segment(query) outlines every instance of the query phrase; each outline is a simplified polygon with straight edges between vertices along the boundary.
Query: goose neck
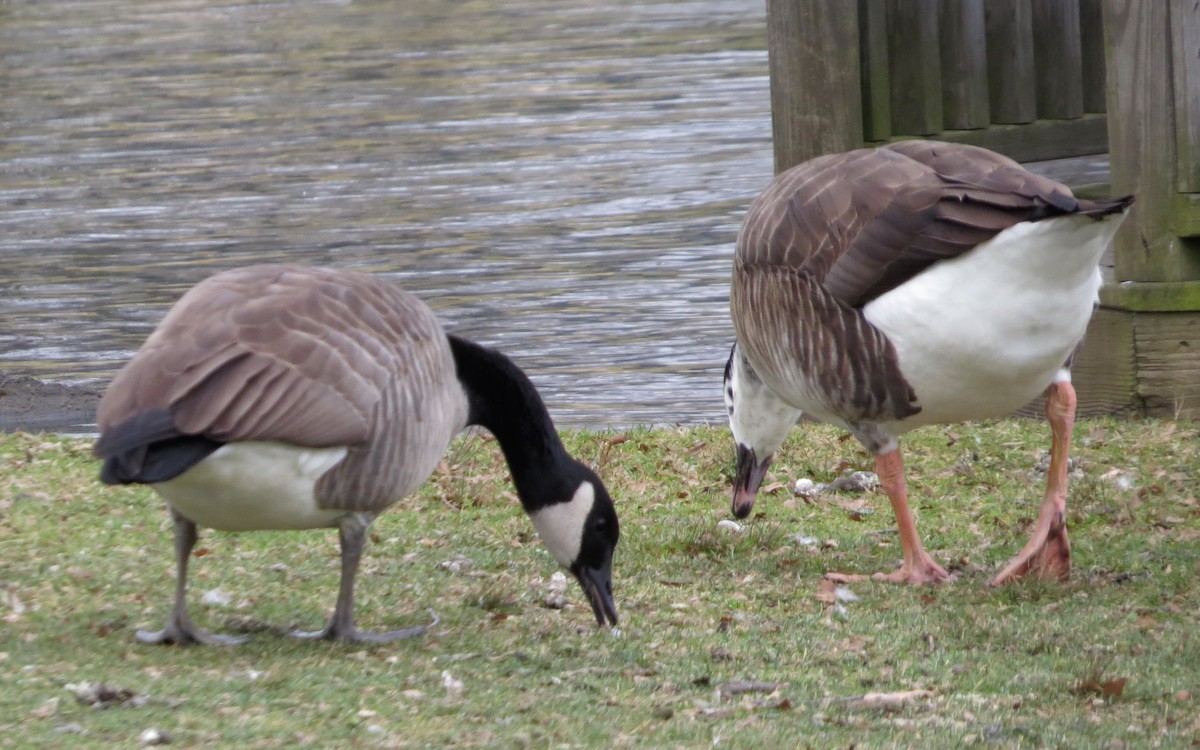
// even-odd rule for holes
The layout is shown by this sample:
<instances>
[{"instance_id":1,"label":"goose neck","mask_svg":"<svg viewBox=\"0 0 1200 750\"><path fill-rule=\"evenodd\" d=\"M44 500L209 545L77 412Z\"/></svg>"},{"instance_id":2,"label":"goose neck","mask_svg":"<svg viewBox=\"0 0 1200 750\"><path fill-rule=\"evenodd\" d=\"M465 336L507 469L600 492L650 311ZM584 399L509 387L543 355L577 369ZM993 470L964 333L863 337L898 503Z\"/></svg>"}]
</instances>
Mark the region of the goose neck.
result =
<instances>
[{"instance_id":1,"label":"goose neck","mask_svg":"<svg viewBox=\"0 0 1200 750\"><path fill-rule=\"evenodd\" d=\"M482 426L494 435L508 463L517 492L527 512L533 512L559 493L547 493L546 483L564 474L566 464L573 463L558 436L545 405L532 382L508 357L498 351L478 345L456 336L448 335L455 361L458 377L468 401L468 425Z\"/></svg>"}]
</instances>

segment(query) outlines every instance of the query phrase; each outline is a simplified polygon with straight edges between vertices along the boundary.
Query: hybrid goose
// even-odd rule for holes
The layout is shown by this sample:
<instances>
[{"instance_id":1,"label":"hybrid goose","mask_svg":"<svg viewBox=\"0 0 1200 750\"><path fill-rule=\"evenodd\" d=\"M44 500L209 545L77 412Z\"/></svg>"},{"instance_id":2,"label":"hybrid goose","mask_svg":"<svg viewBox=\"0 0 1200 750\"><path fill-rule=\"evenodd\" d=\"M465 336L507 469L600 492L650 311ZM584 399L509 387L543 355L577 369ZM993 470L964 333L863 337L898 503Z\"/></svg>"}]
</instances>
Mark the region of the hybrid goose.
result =
<instances>
[{"instance_id":1,"label":"hybrid goose","mask_svg":"<svg viewBox=\"0 0 1200 750\"><path fill-rule=\"evenodd\" d=\"M505 355L445 333L430 309L416 297L370 276L328 269L273 264L223 272L204 280L185 294L107 388L98 409L99 438L95 446L104 483L150 483L167 502L174 522L177 574L174 605L162 631L137 633L145 643L235 643L245 639L201 631L188 619L185 597L188 564L200 526L232 531L338 527L341 547L341 579L333 616L322 631L292 633L297 637L381 641L420 634L424 626L376 634L360 631L355 626L354 583L368 527L381 512L424 482L454 435L468 425L482 425L494 434L507 460L519 498L551 553L580 582L600 626L618 622L611 590L611 563L619 535L618 518L604 484L591 470L568 455L533 384Z\"/></svg>"},{"instance_id":2,"label":"hybrid goose","mask_svg":"<svg viewBox=\"0 0 1200 750\"><path fill-rule=\"evenodd\" d=\"M1069 547L1065 522L1067 464L1076 400L1068 368L1096 304L1100 278L1098 262L1134 198L1093 201L1074 198L1067 186L1031 173L1010 159L982 148L927 141L909 141L819 157L779 174L751 205L736 242L730 302L736 340L725 370L725 396L736 449L733 514L748 516L771 459L801 414L847 428L875 457L876 469L896 517L904 557L899 570L875 577L895 582L928 583L949 577L923 548L910 510L898 437L918 426L1007 415L1045 391L1052 436L1050 470L1038 518L1027 545L990 582L995 585L1026 574L1059 578L1069 577Z\"/></svg>"}]
</instances>

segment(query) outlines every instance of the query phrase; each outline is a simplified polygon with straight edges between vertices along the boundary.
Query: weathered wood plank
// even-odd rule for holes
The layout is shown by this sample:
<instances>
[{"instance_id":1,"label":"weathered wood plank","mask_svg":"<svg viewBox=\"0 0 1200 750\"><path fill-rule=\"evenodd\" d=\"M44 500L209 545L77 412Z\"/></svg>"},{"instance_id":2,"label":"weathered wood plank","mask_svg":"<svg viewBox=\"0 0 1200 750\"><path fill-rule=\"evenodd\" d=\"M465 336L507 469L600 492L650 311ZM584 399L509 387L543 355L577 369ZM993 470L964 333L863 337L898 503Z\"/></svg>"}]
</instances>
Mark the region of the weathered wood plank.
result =
<instances>
[{"instance_id":1,"label":"weathered wood plank","mask_svg":"<svg viewBox=\"0 0 1200 750\"><path fill-rule=\"evenodd\" d=\"M1183 312L1179 313L1136 313L1134 320L1134 326L1138 395L1143 403L1145 415L1172 418L1200 418L1200 312Z\"/></svg>"},{"instance_id":2,"label":"weathered wood plank","mask_svg":"<svg viewBox=\"0 0 1200 750\"><path fill-rule=\"evenodd\" d=\"M1200 238L1200 193L1180 193L1176 195L1175 224L1177 234L1182 237L1193 238Z\"/></svg>"},{"instance_id":3,"label":"weathered wood plank","mask_svg":"<svg viewBox=\"0 0 1200 750\"><path fill-rule=\"evenodd\" d=\"M1022 162L1098 154L1107 152L1107 127L1105 114L1084 115L1076 120L1041 120L1020 125L996 125L980 130L949 130L935 135L937 139L981 146L1002 153Z\"/></svg>"},{"instance_id":4,"label":"weathered wood plank","mask_svg":"<svg viewBox=\"0 0 1200 750\"><path fill-rule=\"evenodd\" d=\"M1069 119L1083 115L1083 97L1082 54L1080 30L1079 0L1037 0L1033 5L1033 24L1037 111L1039 119Z\"/></svg>"},{"instance_id":5,"label":"weathered wood plank","mask_svg":"<svg viewBox=\"0 0 1200 750\"><path fill-rule=\"evenodd\" d=\"M1200 280L1177 282L1134 282L1130 281L1107 284L1101 290L1101 303L1109 308L1138 312L1200 312Z\"/></svg>"},{"instance_id":6,"label":"weathered wood plank","mask_svg":"<svg viewBox=\"0 0 1200 750\"><path fill-rule=\"evenodd\" d=\"M893 133L909 135L931 135L943 130L943 115L940 50L938 28L938 0L888 0L887 7L889 57L891 69L891 119Z\"/></svg>"},{"instance_id":7,"label":"weathered wood plank","mask_svg":"<svg viewBox=\"0 0 1200 750\"><path fill-rule=\"evenodd\" d=\"M888 56L887 20L885 0L859 0L860 54L863 118L863 141L883 140L892 134L891 121L890 66Z\"/></svg>"},{"instance_id":8,"label":"weathered wood plank","mask_svg":"<svg viewBox=\"0 0 1200 750\"><path fill-rule=\"evenodd\" d=\"M767 0L769 64L775 160L777 173L819 154L848 150L860 145L862 136L862 107L859 56L859 33L857 5L840 0L806 0L803 4L792 0Z\"/></svg>"},{"instance_id":9,"label":"weathered wood plank","mask_svg":"<svg viewBox=\"0 0 1200 750\"><path fill-rule=\"evenodd\" d=\"M987 38L987 57L989 88L989 103L992 122L1002 124L1029 123L1037 118L1033 48L1032 12L1030 0L985 0L985 22Z\"/></svg>"},{"instance_id":10,"label":"weathered wood plank","mask_svg":"<svg viewBox=\"0 0 1200 750\"><path fill-rule=\"evenodd\" d=\"M1175 88L1178 191L1186 193L1200 193L1200 4L1194 0L1171 0L1171 24L1173 32L1173 69Z\"/></svg>"},{"instance_id":11,"label":"weathered wood plank","mask_svg":"<svg viewBox=\"0 0 1200 750\"><path fill-rule=\"evenodd\" d=\"M1079 8L1083 85L1083 108L1086 113L1101 113L1106 111L1106 74L1103 26L1101 0L1079 0Z\"/></svg>"},{"instance_id":12,"label":"weathered wood plank","mask_svg":"<svg viewBox=\"0 0 1200 750\"><path fill-rule=\"evenodd\" d=\"M1128 2L1124 0L1104 0L1104 26L1106 34L1110 157L1113 191L1118 194L1137 193L1138 199L1131 216L1118 232L1115 248L1116 270L1119 280L1150 281L1182 281L1200 278L1200 253L1191 242L1181 240L1177 233L1177 143L1175 87L1172 75L1172 45L1162 42L1173 38L1171 27L1172 4L1168 2Z\"/></svg>"},{"instance_id":13,"label":"weathered wood plank","mask_svg":"<svg viewBox=\"0 0 1200 750\"><path fill-rule=\"evenodd\" d=\"M943 0L940 4L939 28L943 107L943 127L950 129L974 129L987 127L990 122L988 83L986 31L983 0Z\"/></svg>"},{"instance_id":14,"label":"weathered wood plank","mask_svg":"<svg viewBox=\"0 0 1200 750\"><path fill-rule=\"evenodd\" d=\"M1140 413L1142 404L1137 397L1137 379L1134 363L1134 335L1130 314L1101 308L1094 313L1083 345L1077 355L1072 367L1072 379L1079 401L1077 412L1080 416L1094 416L1109 415L1130 416Z\"/></svg>"},{"instance_id":15,"label":"weathered wood plank","mask_svg":"<svg viewBox=\"0 0 1200 750\"><path fill-rule=\"evenodd\" d=\"M1084 342L1073 363L1072 379L1078 398L1077 415L1081 417L1108 416L1132 416L1140 414L1142 408L1135 369L1134 335L1131 313L1100 308L1092 317ZM1021 416L1044 416L1045 398L1040 396L1016 412Z\"/></svg>"}]
</instances>

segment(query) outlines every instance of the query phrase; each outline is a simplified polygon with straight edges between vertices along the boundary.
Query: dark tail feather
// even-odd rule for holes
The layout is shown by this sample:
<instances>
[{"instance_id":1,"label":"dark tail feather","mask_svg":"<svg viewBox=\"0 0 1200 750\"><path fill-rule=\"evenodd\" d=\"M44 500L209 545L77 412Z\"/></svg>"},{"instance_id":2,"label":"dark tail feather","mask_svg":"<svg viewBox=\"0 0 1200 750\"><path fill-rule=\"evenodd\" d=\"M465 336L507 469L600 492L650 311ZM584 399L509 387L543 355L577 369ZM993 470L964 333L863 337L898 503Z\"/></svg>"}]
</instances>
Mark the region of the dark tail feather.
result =
<instances>
[{"instance_id":1,"label":"dark tail feather","mask_svg":"<svg viewBox=\"0 0 1200 750\"><path fill-rule=\"evenodd\" d=\"M1117 213L1122 213L1135 202L1135 195L1127 195L1116 198L1096 200L1095 201L1079 199L1079 208L1078 212L1096 219Z\"/></svg>"},{"instance_id":2,"label":"dark tail feather","mask_svg":"<svg viewBox=\"0 0 1200 750\"><path fill-rule=\"evenodd\" d=\"M153 483L169 480L181 474L205 458L220 447L222 443L200 435L186 435L176 429L170 414L162 409L140 413L103 432L94 447L94 454L103 461L99 479L108 484Z\"/></svg>"}]
</instances>

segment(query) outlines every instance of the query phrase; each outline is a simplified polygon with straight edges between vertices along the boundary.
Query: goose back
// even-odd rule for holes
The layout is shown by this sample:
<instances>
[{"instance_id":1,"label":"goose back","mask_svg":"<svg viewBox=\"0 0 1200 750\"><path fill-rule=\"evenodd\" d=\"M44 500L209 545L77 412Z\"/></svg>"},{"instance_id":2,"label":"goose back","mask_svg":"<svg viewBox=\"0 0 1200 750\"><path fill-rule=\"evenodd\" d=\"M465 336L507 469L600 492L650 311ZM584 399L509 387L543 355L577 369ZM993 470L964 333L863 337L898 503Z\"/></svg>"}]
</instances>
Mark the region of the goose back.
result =
<instances>
[{"instance_id":1,"label":"goose back","mask_svg":"<svg viewBox=\"0 0 1200 750\"><path fill-rule=\"evenodd\" d=\"M116 452L126 444L145 439L136 425L157 414L158 433L203 437L216 443L263 441L315 448L345 446L347 457L323 475L316 484L317 504L326 509L378 511L422 484L466 418L466 402L444 332L430 309L414 296L367 275L300 266L274 265L238 269L211 276L186 293L108 388L98 410L98 424L103 437L97 452Z\"/></svg>"}]
</instances>

